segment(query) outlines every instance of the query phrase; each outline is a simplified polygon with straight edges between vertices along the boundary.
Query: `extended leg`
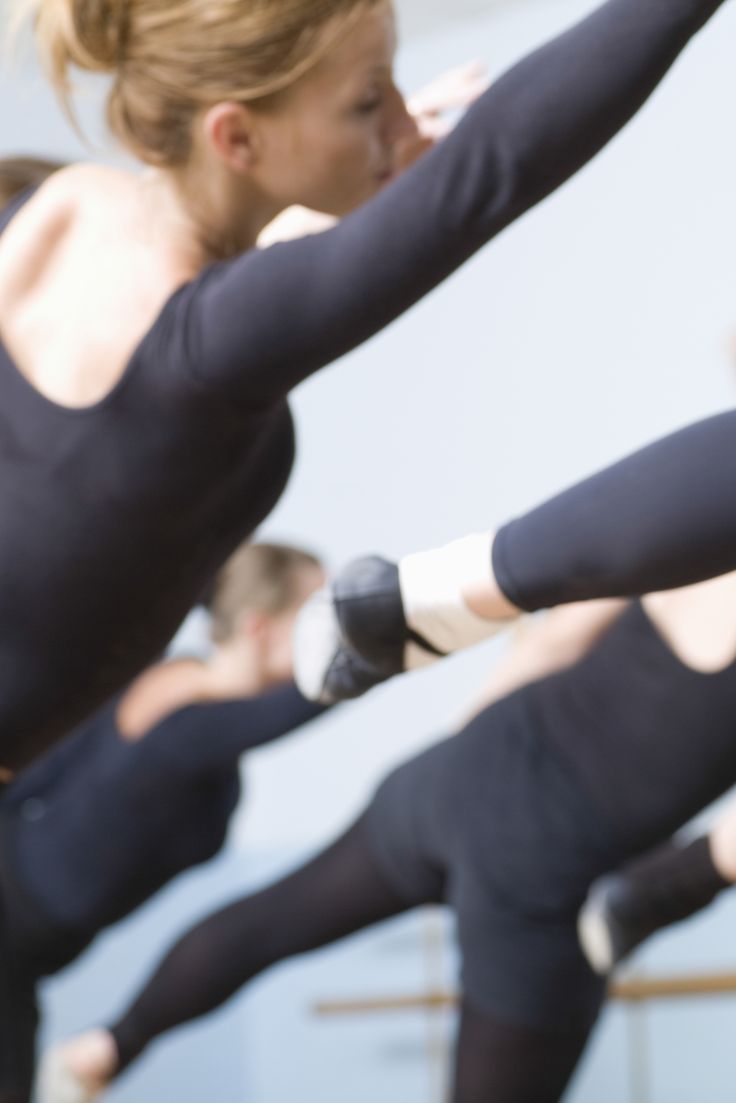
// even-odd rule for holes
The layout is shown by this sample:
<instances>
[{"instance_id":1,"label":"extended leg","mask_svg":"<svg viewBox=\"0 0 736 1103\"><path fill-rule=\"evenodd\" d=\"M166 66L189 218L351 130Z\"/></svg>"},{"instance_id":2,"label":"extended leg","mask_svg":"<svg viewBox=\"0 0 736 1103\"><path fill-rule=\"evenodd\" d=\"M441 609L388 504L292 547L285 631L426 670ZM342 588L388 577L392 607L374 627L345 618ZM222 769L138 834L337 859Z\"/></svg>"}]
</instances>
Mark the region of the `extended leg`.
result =
<instances>
[{"instance_id":1,"label":"extended leg","mask_svg":"<svg viewBox=\"0 0 736 1103\"><path fill-rule=\"evenodd\" d=\"M289 957L324 946L372 924L398 914L424 901L404 899L391 888L374 860L362 823L358 823L333 845L299 870L268 888L221 909L191 929L172 948L132 1005L110 1031L97 1031L69 1043L55 1054L51 1081L70 1073L88 1089L97 1090L134 1060L154 1038L183 1023L210 1012L230 998L243 985L270 966ZM52 1085L47 1098L55 1098Z\"/></svg>"},{"instance_id":2,"label":"extended leg","mask_svg":"<svg viewBox=\"0 0 736 1103\"><path fill-rule=\"evenodd\" d=\"M592 885L579 919L579 932L582 947L592 967L601 974L607 973L656 932L690 917L711 904L719 893L730 887L736 880L736 808L732 807L716 824L710 833L687 843L673 840L635 859L621 869L600 878Z\"/></svg>"},{"instance_id":3,"label":"extended leg","mask_svg":"<svg viewBox=\"0 0 736 1103\"><path fill-rule=\"evenodd\" d=\"M411 554L395 565L375 556L353 561L335 579L327 601L309 603L302 614L296 650L296 675L307 695L332 699L355 696L380 680L469 645L494 632L516 613L596 598L631 596L690 584L736 569L736 513L731 506L736 494L736 412L731 411L699 422L660 440L587 479L491 533L460 539L439 549ZM372 682L363 675L356 686L345 670L345 655L354 654L374 669ZM328 604L332 623L324 613Z\"/></svg>"}]
</instances>

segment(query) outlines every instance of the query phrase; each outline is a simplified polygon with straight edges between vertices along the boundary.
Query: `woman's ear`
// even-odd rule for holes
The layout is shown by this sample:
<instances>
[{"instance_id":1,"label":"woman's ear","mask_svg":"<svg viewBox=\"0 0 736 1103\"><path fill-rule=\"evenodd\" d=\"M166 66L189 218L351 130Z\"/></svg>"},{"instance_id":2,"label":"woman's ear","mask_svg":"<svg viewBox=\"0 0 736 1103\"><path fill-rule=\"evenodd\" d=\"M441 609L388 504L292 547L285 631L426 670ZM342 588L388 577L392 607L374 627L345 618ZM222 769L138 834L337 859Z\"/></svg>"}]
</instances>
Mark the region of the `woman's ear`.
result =
<instances>
[{"instance_id":1,"label":"woman's ear","mask_svg":"<svg viewBox=\"0 0 736 1103\"><path fill-rule=\"evenodd\" d=\"M224 163L235 172L248 173L256 163L257 141L257 129L253 113L246 105L228 101L217 104L206 112L203 122L203 130L205 138Z\"/></svg>"}]
</instances>

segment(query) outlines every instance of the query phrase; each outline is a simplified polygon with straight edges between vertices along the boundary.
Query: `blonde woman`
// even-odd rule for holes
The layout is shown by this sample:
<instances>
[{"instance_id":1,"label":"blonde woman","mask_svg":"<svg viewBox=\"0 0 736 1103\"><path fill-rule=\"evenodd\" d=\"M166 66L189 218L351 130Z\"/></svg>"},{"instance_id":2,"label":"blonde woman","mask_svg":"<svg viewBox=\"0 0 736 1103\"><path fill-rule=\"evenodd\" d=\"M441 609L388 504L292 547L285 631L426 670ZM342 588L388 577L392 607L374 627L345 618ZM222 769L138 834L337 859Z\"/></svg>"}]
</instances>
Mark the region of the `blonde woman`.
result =
<instances>
[{"instance_id":1,"label":"blonde woman","mask_svg":"<svg viewBox=\"0 0 736 1103\"><path fill-rule=\"evenodd\" d=\"M33 1077L37 982L74 961L101 931L126 916L184 870L212 858L221 847L240 792L239 759L244 753L288 734L324 711L303 698L292 682L291 641L293 621L303 602L323 580L322 566L312 554L286 545L254 544L239 549L220 572L208 600L213 648L207 660L178 659L154 665L61 745L21 773L5 793L0 812L0 887L5 908L6 930L0 942L0 1103L28 1103Z\"/></svg>"},{"instance_id":2,"label":"blonde woman","mask_svg":"<svg viewBox=\"0 0 736 1103\"><path fill-rule=\"evenodd\" d=\"M379 331L459 267L471 255L585 164L635 113L722 0L613 0L515 67L482 96L452 135L395 181L417 129L392 78L396 32L389 0L210 0L16 0L12 8L34 17L37 41L55 88L67 106L72 67L112 76L106 115L117 138L146 167L141 176L83 164L62 171L0 219L0 501L4 520L0 552L0 767L16 769L80 722L154 659L227 555L267 515L284 489L294 458L293 430L286 399L292 387ZM262 228L293 203L345 218L334 230L260 251L253 248Z\"/></svg>"}]
</instances>

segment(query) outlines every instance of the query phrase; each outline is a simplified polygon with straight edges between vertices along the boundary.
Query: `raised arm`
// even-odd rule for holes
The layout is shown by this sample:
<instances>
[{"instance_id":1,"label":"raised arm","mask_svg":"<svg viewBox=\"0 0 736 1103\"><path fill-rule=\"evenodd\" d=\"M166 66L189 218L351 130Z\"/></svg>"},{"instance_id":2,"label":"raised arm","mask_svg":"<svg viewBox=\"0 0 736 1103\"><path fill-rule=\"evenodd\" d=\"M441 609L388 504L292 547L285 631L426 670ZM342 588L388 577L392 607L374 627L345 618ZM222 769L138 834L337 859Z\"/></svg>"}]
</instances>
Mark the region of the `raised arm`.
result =
<instances>
[{"instance_id":1,"label":"raised arm","mask_svg":"<svg viewBox=\"0 0 736 1103\"><path fill-rule=\"evenodd\" d=\"M583 658L628 604L621 600L601 600L561 607L550 611L539 618L526 619L519 624L503 658L495 664L489 677L463 717L465 722L496 701L533 682L571 666Z\"/></svg>"},{"instance_id":2,"label":"raised arm","mask_svg":"<svg viewBox=\"0 0 736 1103\"><path fill-rule=\"evenodd\" d=\"M292 682L255 697L185 707L169 716L144 738L143 743L149 753L166 758L175 772L202 773L233 765L243 753L274 741L292 732L324 712L325 708L305 699Z\"/></svg>"},{"instance_id":3,"label":"raised arm","mask_svg":"<svg viewBox=\"0 0 736 1103\"><path fill-rule=\"evenodd\" d=\"M591 159L639 109L686 45L724 0L610 0L586 19L519 63L483 94L452 134L370 202L328 232L260 251L211 267L188 289L185 300L191 369L235 400L256 403L280 397L301 380L363 342L417 302L499 232L558 187Z\"/></svg>"}]
</instances>

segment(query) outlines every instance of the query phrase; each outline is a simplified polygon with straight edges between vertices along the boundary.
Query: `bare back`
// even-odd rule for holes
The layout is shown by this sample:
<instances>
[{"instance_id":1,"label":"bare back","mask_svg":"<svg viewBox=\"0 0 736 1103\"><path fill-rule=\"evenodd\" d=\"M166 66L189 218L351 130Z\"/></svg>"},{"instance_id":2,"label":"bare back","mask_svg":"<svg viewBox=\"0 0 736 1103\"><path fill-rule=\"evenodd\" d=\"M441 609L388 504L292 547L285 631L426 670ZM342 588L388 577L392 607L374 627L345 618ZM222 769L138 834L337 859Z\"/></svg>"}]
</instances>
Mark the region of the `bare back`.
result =
<instances>
[{"instance_id":1,"label":"bare back","mask_svg":"<svg viewBox=\"0 0 736 1103\"><path fill-rule=\"evenodd\" d=\"M684 663L703 673L716 672L724 669L736 660L736 571L726 575L680 589L649 595L643 600L646 611L670 647Z\"/></svg>"}]
</instances>

